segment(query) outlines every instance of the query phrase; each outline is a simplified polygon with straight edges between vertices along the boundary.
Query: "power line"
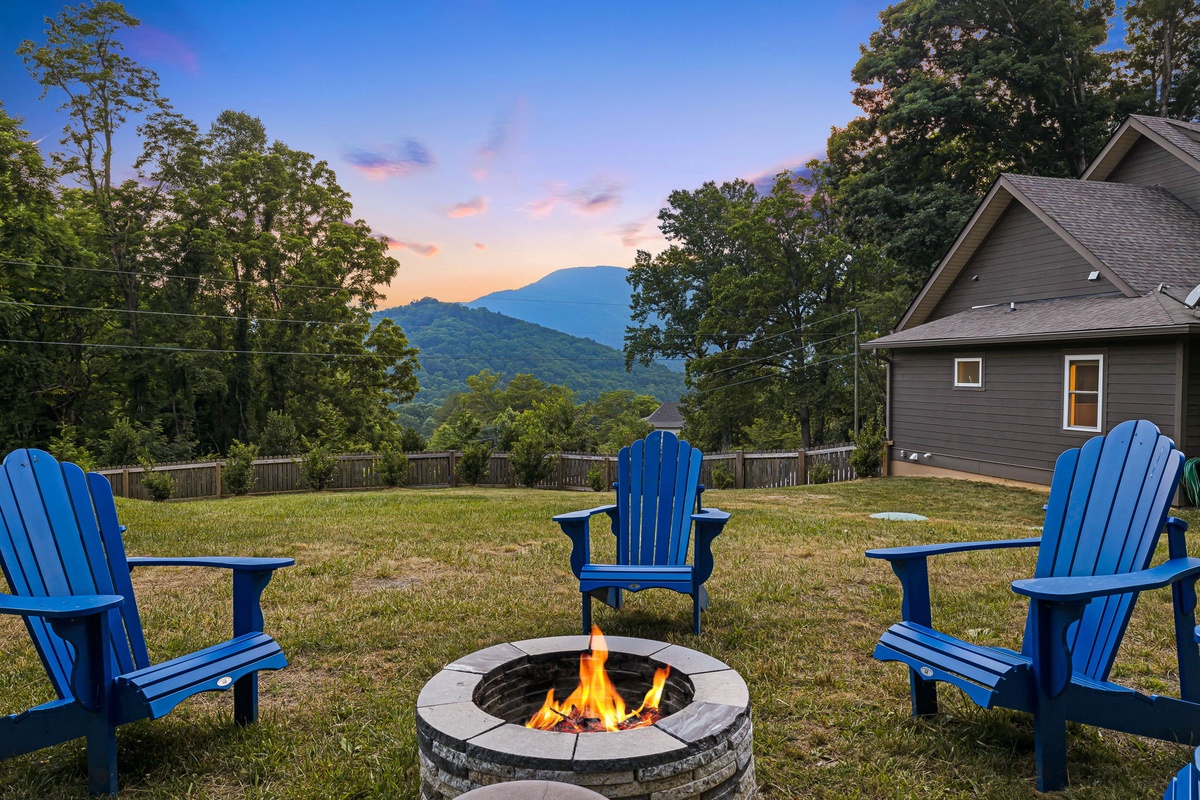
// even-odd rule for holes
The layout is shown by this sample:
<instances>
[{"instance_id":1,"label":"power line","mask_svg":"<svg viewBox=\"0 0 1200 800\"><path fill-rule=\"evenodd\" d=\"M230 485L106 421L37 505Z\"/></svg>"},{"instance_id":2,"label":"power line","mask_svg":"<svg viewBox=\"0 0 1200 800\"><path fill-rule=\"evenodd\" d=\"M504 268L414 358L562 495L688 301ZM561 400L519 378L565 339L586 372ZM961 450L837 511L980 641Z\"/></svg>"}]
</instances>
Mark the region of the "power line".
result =
<instances>
[{"instance_id":1,"label":"power line","mask_svg":"<svg viewBox=\"0 0 1200 800\"><path fill-rule=\"evenodd\" d=\"M49 264L27 261L0 259L0 264L23 266L34 266L43 268L125 275L158 279L174 279L200 282L205 281L228 284L246 284L262 287L261 282L250 280L221 278L217 277L170 274L163 272L150 272ZM315 284L283 283L275 283L272 288L295 288L341 292L348 290L352 287L340 286L327 286Z\"/></svg>"},{"instance_id":2,"label":"power line","mask_svg":"<svg viewBox=\"0 0 1200 800\"><path fill-rule=\"evenodd\" d=\"M763 380L774 379L782 377L777 374L769 374L743 380L706 389L697 390L694 394L703 395L716 391ZM804 370L805 369L854 357L855 353L848 353L842 355L803 365Z\"/></svg>"},{"instance_id":3,"label":"power line","mask_svg":"<svg viewBox=\"0 0 1200 800\"><path fill-rule=\"evenodd\" d=\"M234 321L273 322L315 325L342 326L362 323L349 321L339 322L319 320L307 320L237 316L210 314L198 314L135 309L137 310L97 307L51 304L0 300L0 305L65 310L70 310L125 314L142 314L147 315L207 319L217 319Z\"/></svg>"},{"instance_id":4,"label":"power line","mask_svg":"<svg viewBox=\"0 0 1200 800\"><path fill-rule=\"evenodd\" d=\"M813 343L808 344L753 359L706 373L706 375L715 375L745 367L747 365L769 360L781 356L786 355L817 346L849 337L853 336L853 333L846 333Z\"/></svg>"}]
</instances>

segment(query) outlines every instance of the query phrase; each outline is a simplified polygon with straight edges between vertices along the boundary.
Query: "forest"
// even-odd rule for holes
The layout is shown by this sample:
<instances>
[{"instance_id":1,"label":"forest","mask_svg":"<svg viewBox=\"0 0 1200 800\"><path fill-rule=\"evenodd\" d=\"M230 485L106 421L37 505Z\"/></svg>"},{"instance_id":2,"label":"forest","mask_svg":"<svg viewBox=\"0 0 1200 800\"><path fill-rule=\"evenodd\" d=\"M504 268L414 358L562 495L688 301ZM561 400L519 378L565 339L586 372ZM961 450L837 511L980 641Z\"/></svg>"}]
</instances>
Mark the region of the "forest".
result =
<instances>
[{"instance_id":1,"label":"forest","mask_svg":"<svg viewBox=\"0 0 1200 800\"><path fill-rule=\"evenodd\" d=\"M180 460L248 444L343 451L420 446L396 411L422 388L421 355L399 326L371 314L398 267L324 160L271 139L261 120L243 111L225 111L204 125L174 111L154 72L125 55L120 36L139 23L117 2L98 2L67 9L48 22L43 42L24 41L18 52L47 102L58 102L66 126L48 154L0 106L0 425L0 449L34 445L93 464ZM831 132L825 157L779 175L768 192L740 179L673 191L657 219L669 246L657 254L639 250L631 267L632 317L625 339L625 368L661 359L686 358L684 405L688 438L703 449L796 447L844 441L883 404L883 366L872 357L855 358L855 344L889 330L1000 171L1077 177L1114 128L1130 113L1200 118L1200 9L1182 0L1104 1L905 0L886 8L852 72L860 115ZM658 399L623 386L597 387L584 398L515 366L513 375L474 371L471 391L446 395L435 412L443 443L528 436L549 450L608 448L642 430L633 417ZM538 388L536 399L493 408L513 384ZM139 145L133 164L116 164L116 139L133 136ZM1117 24L1126 34L1120 47L1105 45Z\"/></svg>"}]
</instances>

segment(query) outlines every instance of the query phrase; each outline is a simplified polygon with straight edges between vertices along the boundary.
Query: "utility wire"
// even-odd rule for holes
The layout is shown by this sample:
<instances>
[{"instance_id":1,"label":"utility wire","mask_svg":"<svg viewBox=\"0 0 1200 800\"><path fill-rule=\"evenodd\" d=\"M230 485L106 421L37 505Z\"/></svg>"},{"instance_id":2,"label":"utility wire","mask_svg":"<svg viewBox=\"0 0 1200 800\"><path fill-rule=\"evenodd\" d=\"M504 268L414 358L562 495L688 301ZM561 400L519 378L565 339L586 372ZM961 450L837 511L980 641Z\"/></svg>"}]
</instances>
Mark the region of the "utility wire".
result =
<instances>
[{"instance_id":1,"label":"utility wire","mask_svg":"<svg viewBox=\"0 0 1200 800\"><path fill-rule=\"evenodd\" d=\"M220 278L216 277L170 274L159 272L142 272L138 271L49 264L15 260L0 260L0 264L23 266L33 266L52 269L127 275L159 279L174 279L200 282L205 281L228 284L246 284L262 287L261 283L251 280ZM272 288L295 288L330 291L346 291L353 287L341 286L328 286L315 284L283 283L275 283Z\"/></svg>"},{"instance_id":2,"label":"utility wire","mask_svg":"<svg viewBox=\"0 0 1200 800\"><path fill-rule=\"evenodd\" d=\"M829 338L817 342L774 353L720 369L705 373L707 375L715 375L734 370L740 369L748 365L770 360L777 357L793 353L813 347L853 336L853 332Z\"/></svg>"},{"instance_id":3,"label":"utility wire","mask_svg":"<svg viewBox=\"0 0 1200 800\"><path fill-rule=\"evenodd\" d=\"M770 374L747 379L733 383L725 384L707 389L698 390L694 393L700 395L705 395L715 391L734 387L763 380L774 379L782 377L777 374ZM848 353L843 355L808 364L803 365L804 370L805 369L854 357L854 353Z\"/></svg>"},{"instance_id":4,"label":"utility wire","mask_svg":"<svg viewBox=\"0 0 1200 800\"><path fill-rule=\"evenodd\" d=\"M290 323L312 325L342 326L361 323L352 321L339 322L319 320L307 320L261 317L250 317L208 314L198 314L135 309L134 310L98 307L51 304L0 300L0 305L65 310L89 311L93 312L160 316L238 321Z\"/></svg>"}]
</instances>

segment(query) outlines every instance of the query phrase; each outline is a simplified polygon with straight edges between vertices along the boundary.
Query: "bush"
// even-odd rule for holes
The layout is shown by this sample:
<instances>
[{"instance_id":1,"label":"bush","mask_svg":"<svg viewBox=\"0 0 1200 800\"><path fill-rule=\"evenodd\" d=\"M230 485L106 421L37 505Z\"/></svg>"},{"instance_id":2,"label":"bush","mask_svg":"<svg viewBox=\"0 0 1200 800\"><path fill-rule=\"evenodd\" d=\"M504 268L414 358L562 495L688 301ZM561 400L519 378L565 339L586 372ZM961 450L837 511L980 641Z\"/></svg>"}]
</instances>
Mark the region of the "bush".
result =
<instances>
[{"instance_id":1,"label":"bush","mask_svg":"<svg viewBox=\"0 0 1200 800\"><path fill-rule=\"evenodd\" d=\"M386 444L380 449L376 463L379 476L385 486L394 487L402 485L407 481L411 467L410 461L404 451L403 439L399 446Z\"/></svg>"},{"instance_id":2,"label":"bush","mask_svg":"<svg viewBox=\"0 0 1200 800\"><path fill-rule=\"evenodd\" d=\"M175 488L174 479L168 472L157 471L152 463L146 462L142 466L144 470L141 483L143 490L150 499L156 502L161 502L170 498Z\"/></svg>"},{"instance_id":3,"label":"bush","mask_svg":"<svg viewBox=\"0 0 1200 800\"><path fill-rule=\"evenodd\" d=\"M856 476L860 478L869 478L879 476L882 466L884 439L884 430L877 417L872 417L862 427L858 433L851 437L856 447L849 459Z\"/></svg>"},{"instance_id":4,"label":"bush","mask_svg":"<svg viewBox=\"0 0 1200 800\"><path fill-rule=\"evenodd\" d=\"M223 491L228 494L239 496L247 494L254 489L255 477L253 463L258 454L257 446L249 444L243 444L235 439L229 450L225 465L222 471L222 479Z\"/></svg>"},{"instance_id":5,"label":"bush","mask_svg":"<svg viewBox=\"0 0 1200 800\"><path fill-rule=\"evenodd\" d=\"M594 492L602 492L610 487L606 485L605 474L605 469L601 466L597 465L589 469L586 475L586 479L589 486Z\"/></svg>"},{"instance_id":6,"label":"bush","mask_svg":"<svg viewBox=\"0 0 1200 800\"><path fill-rule=\"evenodd\" d=\"M301 483L308 488L318 491L322 491L331 485L337 477L338 469L338 461L336 457L327 447L318 446L313 448L297 462L300 469Z\"/></svg>"},{"instance_id":7,"label":"bush","mask_svg":"<svg viewBox=\"0 0 1200 800\"><path fill-rule=\"evenodd\" d=\"M809 470L809 483L814 484L825 484L831 482L833 478L833 469L830 464L822 462L813 465Z\"/></svg>"},{"instance_id":8,"label":"bush","mask_svg":"<svg viewBox=\"0 0 1200 800\"><path fill-rule=\"evenodd\" d=\"M714 465L711 471L711 475L714 488L721 489L726 489L733 488L736 482L735 477L729 466L725 463L721 462Z\"/></svg>"},{"instance_id":9,"label":"bush","mask_svg":"<svg viewBox=\"0 0 1200 800\"><path fill-rule=\"evenodd\" d=\"M51 455L61 462L69 462L74 463L87 472L93 470L97 467L95 459L86 447L78 443L78 432L75 426L69 424L65 424L61 427L59 435L51 438L48 449Z\"/></svg>"},{"instance_id":10,"label":"bush","mask_svg":"<svg viewBox=\"0 0 1200 800\"><path fill-rule=\"evenodd\" d=\"M299 438L296 426L292 418L283 412L273 410L268 413L266 423L259 437L258 447L260 452L265 456L289 455L297 451Z\"/></svg>"},{"instance_id":11,"label":"bush","mask_svg":"<svg viewBox=\"0 0 1200 800\"><path fill-rule=\"evenodd\" d=\"M480 484L489 476L492 449L489 443L480 441L466 445L456 465L455 472L459 481L472 485Z\"/></svg>"},{"instance_id":12,"label":"bush","mask_svg":"<svg viewBox=\"0 0 1200 800\"><path fill-rule=\"evenodd\" d=\"M400 449L405 452L423 452L426 448L426 441L416 429L408 426L403 426L401 430L399 445Z\"/></svg>"},{"instance_id":13,"label":"bush","mask_svg":"<svg viewBox=\"0 0 1200 800\"><path fill-rule=\"evenodd\" d=\"M549 454L548 437L538 429L527 430L513 445L509 458L511 467L518 482L527 487L533 487L550 476L555 469L556 459Z\"/></svg>"}]
</instances>

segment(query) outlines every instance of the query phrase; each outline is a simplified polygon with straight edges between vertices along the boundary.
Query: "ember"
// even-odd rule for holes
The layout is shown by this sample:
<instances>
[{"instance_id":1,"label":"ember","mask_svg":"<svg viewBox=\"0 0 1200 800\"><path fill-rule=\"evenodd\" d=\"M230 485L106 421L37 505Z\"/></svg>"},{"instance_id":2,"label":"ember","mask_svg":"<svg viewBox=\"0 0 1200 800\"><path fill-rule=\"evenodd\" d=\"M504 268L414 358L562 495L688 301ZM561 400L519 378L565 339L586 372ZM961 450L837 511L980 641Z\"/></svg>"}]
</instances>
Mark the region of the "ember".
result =
<instances>
[{"instance_id":1,"label":"ember","mask_svg":"<svg viewBox=\"0 0 1200 800\"><path fill-rule=\"evenodd\" d=\"M593 626L588 650L580 654L580 684L561 704L555 701L553 687L548 691L545 703L526 724L526 727L566 733L579 733L624 730L652 725L664 716L659 709L662 693L670 670L669 666L656 670L651 688L647 691L640 708L627 714L625 701L617 692L604 667L608 654L607 645L599 628Z\"/></svg>"}]
</instances>

